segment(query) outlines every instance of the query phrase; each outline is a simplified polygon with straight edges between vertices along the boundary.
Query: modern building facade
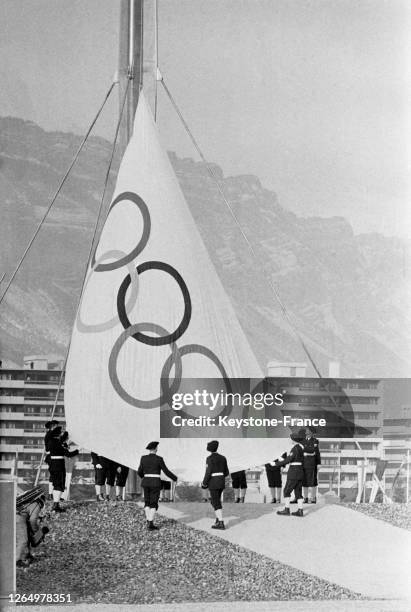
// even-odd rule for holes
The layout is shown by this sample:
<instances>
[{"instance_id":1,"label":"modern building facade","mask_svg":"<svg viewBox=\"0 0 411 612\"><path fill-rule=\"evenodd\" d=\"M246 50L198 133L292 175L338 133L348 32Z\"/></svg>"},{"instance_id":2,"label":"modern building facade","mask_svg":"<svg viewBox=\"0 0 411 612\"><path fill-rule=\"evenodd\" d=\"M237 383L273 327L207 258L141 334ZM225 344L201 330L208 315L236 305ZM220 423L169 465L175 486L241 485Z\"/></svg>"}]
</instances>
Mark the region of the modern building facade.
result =
<instances>
[{"instance_id":1,"label":"modern building facade","mask_svg":"<svg viewBox=\"0 0 411 612\"><path fill-rule=\"evenodd\" d=\"M402 417L384 419L384 459L388 462L385 471L385 485L388 495L396 501L409 501L410 497L410 489L411 479L410 475L411 445L411 407L404 408Z\"/></svg>"},{"instance_id":2,"label":"modern building facade","mask_svg":"<svg viewBox=\"0 0 411 612\"><path fill-rule=\"evenodd\" d=\"M350 422L354 421L354 435L344 437L344 427L337 437L324 437L319 429L317 435L320 441L322 463L318 472L319 492L324 493L332 490L343 499L350 500L355 497L358 489L358 472L361 462L366 462L367 472L367 488L371 487L372 473L378 460L383 458L383 411L381 385L381 380L359 378L339 379L338 362L330 363L330 378L316 379L305 377L306 363L284 363L270 362L267 369L268 377L283 377L282 386L286 394L287 412L300 417L309 414L320 418L330 412L340 411L343 418Z\"/></svg>"},{"instance_id":3,"label":"modern building facade","mask_svg":"<svg viewBox=\"0 0 411 612\"><path fill-rule=\"evenodd\" d=\"M32 355L24 358L24 365L22 369L15 368L0 369L0 477L7 478L17 469L18 482L30 484L34 482L44 447L45 424L50 418L55 404L54 418L65 425L64 414L64 380L60 383L62 360L58 358ZM89 453L81 453L76 464L73 482L95 482ZM47 466L43 464L39 481L44 482L48 480Z\"/></svg>"}]
</instances>

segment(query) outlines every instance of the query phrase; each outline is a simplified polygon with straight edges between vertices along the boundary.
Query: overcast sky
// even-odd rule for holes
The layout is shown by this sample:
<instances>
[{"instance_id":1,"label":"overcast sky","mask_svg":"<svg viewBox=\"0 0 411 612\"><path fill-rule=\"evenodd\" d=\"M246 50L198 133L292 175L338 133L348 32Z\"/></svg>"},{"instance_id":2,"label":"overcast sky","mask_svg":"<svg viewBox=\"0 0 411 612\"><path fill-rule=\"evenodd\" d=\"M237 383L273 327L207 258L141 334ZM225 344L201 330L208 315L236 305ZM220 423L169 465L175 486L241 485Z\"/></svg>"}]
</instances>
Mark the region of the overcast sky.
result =
<instances>
[{"instance_id":1,"label":"overcast sky","mask_svg":"<svg viewBox=\"0 0 411 612\"><path fill-rule=\"evenodd\" d=\"M159 36L160 66L169 87L207 158L221 166L225 175L256 174L264 186L277 192L281 205L304 215L345 215L357 232L372 231L404 236L410 229L410 76L411 2L402 0L159 0ZM117 65L119 10L119 0L0 0L0 116L10 115L32 120L45 128L83 133L100 105ZM166 97L159 92L159 126L166 149L198 159ZM116 118L118 98L114 98L96 132L111 139Z\"/></svg>"}]
</instances>

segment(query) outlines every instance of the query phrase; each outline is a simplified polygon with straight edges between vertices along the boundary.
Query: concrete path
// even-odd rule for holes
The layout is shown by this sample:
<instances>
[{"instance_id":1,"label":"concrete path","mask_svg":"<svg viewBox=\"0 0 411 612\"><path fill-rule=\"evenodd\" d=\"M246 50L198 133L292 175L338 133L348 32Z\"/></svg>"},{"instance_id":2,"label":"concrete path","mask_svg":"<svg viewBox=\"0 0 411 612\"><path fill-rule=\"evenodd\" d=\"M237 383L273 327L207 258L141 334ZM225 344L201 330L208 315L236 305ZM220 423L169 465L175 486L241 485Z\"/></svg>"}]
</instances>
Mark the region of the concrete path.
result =
<instances>
[{"instance_id":1,"label":"concrete path","mask_svg":"<svg viewBox=\"0 0 411 612\"><path fill-rule=\"evenodd\" d=\"M306 516L302 518L277 516L274 511L241 521L241 509L230 504L226 509L226 531L212 531L210 517L198 519L198 511L190 522L190 507L186 503L184 510L163 505L159 511L163 515L180 520L186 524L299 569L307 573L340 585L374 599L387 599L402 600L411 599L411 532L338 505L327 505L320 508L305 510ZM296 543L298 543L298 554L296 554Z\"/></svg>"}]
</instances>

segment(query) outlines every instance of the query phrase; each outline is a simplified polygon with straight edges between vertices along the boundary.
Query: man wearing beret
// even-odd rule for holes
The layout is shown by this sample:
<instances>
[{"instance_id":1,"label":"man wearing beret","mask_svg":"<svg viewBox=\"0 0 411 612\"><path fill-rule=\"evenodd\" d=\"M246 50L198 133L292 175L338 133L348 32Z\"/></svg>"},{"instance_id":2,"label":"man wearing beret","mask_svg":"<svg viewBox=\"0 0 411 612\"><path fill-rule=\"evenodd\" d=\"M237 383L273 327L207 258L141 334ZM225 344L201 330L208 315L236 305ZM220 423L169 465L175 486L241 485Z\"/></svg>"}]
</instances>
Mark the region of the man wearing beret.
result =
<instances>
[{"instance_id":1,"label":"man wearing beret","mask_svg":"<svg viewBox=\"0 0 411 612\"><path fill-rule=\"evenodd\" d=\"M65 510L61 508L59 504L62 494L65 489L65 480L66 476L65 463L65 457L73 457L80 453L77 449L73 451L69 451L67 447L63 445L60 438L62 431L61 426L58 426L51 430L51 436L48 442L48 449L50 452L50 460L49 467L52 485L53 485L53 493L52 493L54 502L52 510L55 512L64 512Z\"/></svg>"},{"instance_id":2,"label":"man wearing beret","mask_svg":"<svg viewBox=\"0 0 411 612\"><path fill-rule=\"evenodd\" d=\"M217 453L219 442L214 440L207 444L207 451L211 453L206 460L206 470L202 485L203 489L209 488L211 503L214 509L216 518L215 523L212 527L214 529L220 529L224 530L225 526L223 521L221 497L225 486L225 479L229 474L226 458L222 455Z\"/></svg>"},{"instance_id":3,"label":"man wearing beret","mask_svg":"<svg viewBox=\"0 0 411 612\"><path fill-rule=\"evenodd\" d=\"M297 500L298 507L297 511L292 513L292 516L303 517L303 503L302 486L304 475L303 467L304 455L305 429L303 429L290 435L291 439L296 443L284 460L275 460L275 465L279 467L289 465L286 484L284 488L284 493L285 509L276 512L280 515L290 516L290 511L291 494L294 490L295 499Z\"/></svg>"},{"instance_id":4,"label":"man wearing beret","mask_svg":"<svg viewBox=\"0 0 411 612\"><path fill-rule=\"evenodd\" d=\"M149 530L157 530L158 528L153 522L155 514L158 509L158 504L161 488L161 471L172 480L177 482L177 476L170 471L166 466L163 458L157 455L158 446L159 442L153 441L148 444L146 448L150 453L141 457L140 464L137 472L142 480L142 485L144 493L145 513Z\"/></svg>"}]
</instances>

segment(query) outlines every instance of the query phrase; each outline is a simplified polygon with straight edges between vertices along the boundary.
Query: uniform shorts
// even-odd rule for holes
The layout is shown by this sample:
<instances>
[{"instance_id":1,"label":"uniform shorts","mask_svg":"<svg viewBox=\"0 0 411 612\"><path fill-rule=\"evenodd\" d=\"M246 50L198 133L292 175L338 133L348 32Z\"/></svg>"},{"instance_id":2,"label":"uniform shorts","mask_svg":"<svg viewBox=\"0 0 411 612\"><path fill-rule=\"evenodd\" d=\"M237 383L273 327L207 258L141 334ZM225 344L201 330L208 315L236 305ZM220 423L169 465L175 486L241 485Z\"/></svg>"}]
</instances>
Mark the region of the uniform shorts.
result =
<instances>
[{"instance_id":1,"label":"uniform shorts","mask_svg":"<svg viewBox=\"0 0 411 612\"><path fill-rule=\"evenodd\" d=\"M302 492L303 481L301 475L295 475L295 476L291 474L287 476L287 480L286 484L284 488L284 497L290 497L292 492L294 491L295 499L297 500L303 497Z\"/></svg>"},{"instance_id":2,"label":"uniform shorts","mask_svg":"<svg viewBox=\"0 0 411 612\"><path fill-rule=\"evenodd\" d=\"M63 470L55 471L50 471L50 482L52 483L54 490L64 492L65 488L65 481L66 473L64 468Z\"/></svg>"},{"instance_id":3,"label":"uniform shorts","mask_svg":"<svg viewBox=\"0 0 411 612\"><path fill-rule=\"evenodd\" d=\"M209 489L210 499L212 507L213 505L214 510L222 509L221 497L222 495L223 489Z\"/></svg>"},{"instance_id":4,"label":"uniform shorts","mask_svg":"<svg viewBox=\"0 0 411 612\"><path fill-rule=\"evenodd\" d=\"M155 486L143 486L144 498L144 505L147 507L158 509L158 503L160 495L160 491L161 489L159 485Z\"/></svg>"},{"instance_id":5,"label":"uniform shorts","mask_svg":"<svg viewBox=\"0 0 411 612\"><path fill-rule=\"evenodd\" d=\"M304 473L303 486L306 487L313 487L318 485L317 474L317 465L304 464Z\"/></svg>"},{"instance_id":6,"label":"uniform shorts","mask_svg":"<svg viewBox=\"0 0 411 612\"><path fill-rule=\"evenodd\" d=\"M282 480L281 469L279 466L278 468L273 466L274 467L266 468L267 479L268 481L268 486L271 488L281 488L282 486Z\"/></svg>"},{"instance_id":7,"label":"uniform shorts","mask_svg":"<svg viewBox=\"0 0 411 612\"><path fill-rule=\"evenodd\" d=\"M113 462L107 462L109 463L100 464L103 466L100 468L95 468L95 484L100 486L106 484L113 486L115 481L116 475L116 464Z\"/></svg>"},{"instance_id":8,"label":"uniform shorts","mask_svg":"<svg viewBox=\"0 0 411 612\"><path fill-rule=\"evenodd\" d=\"M232 483L232 487L235 489L246 489L247 487L246 475L244 471L238 471L240 472L235 472L231 474Z\"/></svg>"},{"instance_id":9,"label":"uniform shorts","mask_svg":"<svg viewBox=\"0 0 411 612\"><path fill-rule=\"evenodd\" d=\"M121 472L116 472L116 483L115 481L116 486L120 487L124 487L126 483L129 471L129 467L121 466Z\"/></svg>"}]
</instances>

